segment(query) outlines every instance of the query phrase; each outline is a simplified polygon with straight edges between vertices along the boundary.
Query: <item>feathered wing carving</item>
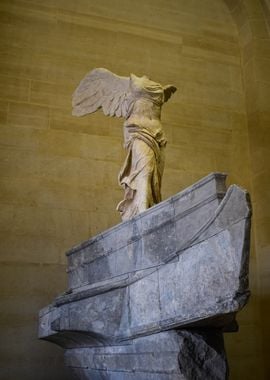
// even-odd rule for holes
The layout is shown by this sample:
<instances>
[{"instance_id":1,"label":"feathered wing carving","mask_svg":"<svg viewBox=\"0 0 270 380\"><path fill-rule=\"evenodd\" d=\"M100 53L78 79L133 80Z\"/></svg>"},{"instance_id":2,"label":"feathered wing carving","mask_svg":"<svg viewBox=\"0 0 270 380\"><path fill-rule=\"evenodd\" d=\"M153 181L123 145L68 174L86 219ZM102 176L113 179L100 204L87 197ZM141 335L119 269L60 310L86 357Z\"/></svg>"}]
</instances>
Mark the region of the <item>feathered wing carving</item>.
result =
<instances>
[{"instance_id":1,"label":"feathered wing carving","mask_svg":"<svg viewBox=\"0 0 270 380\"><path fill-rule=\"evenodd\" d=\"M130 78L116 75L104 68L96 68L86 75L73 94L72 103L73 109L72 114L75 116L83 116L94 112L102 107L104 114L108 116L127 117L132 104L135 101L130 90Z\"/></svg>"}]
</instances>

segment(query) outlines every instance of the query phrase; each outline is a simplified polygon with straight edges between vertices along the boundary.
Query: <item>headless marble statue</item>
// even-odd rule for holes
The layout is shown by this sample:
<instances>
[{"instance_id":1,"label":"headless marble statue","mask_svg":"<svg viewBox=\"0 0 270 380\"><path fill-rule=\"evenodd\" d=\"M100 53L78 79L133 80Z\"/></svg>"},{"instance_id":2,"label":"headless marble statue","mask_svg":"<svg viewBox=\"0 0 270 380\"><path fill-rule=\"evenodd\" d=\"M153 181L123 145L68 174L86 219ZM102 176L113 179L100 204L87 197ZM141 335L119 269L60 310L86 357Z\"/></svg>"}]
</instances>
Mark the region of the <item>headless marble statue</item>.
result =
<instances>
[{"instance_id":1,"label":"headless marble statue","mask_svg":"<svg viewBox=\"0 0 270 380\"><path fill-rule=\"evenodd\" d=\"M139 77L133 74L128 77L118 76L103 68L97 68L88 73L79 85L73 95L73 116L83 116L102 108L105 115L125 118L124 127L124 143L127 150L127 156L119 175L119 183L124 189L124 199L118 204L117 209L120 213L123 220L128 220L148 208L161 201L161 183L164 165L164 150L166 142L160 119L162 106L177 89L171 85L164 86L150 80L147 76Z\"/></svg>"}]
</instances>

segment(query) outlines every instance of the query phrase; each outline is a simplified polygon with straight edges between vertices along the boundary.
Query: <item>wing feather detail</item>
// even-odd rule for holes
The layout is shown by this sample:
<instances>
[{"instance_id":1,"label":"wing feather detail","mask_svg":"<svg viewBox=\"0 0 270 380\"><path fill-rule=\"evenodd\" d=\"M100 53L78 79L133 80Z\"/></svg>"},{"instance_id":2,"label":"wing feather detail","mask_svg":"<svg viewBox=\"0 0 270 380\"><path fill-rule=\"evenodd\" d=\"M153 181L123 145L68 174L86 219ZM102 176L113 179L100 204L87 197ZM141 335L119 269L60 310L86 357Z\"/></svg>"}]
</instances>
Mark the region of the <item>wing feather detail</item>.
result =
<instances>
[{"instance_id":1,"label":"wing feather detail","mask_svg":"<svg viewBox=\"0 0 270 380\"><path fill-rule=\"evenodd\" d=\"M126 118L132 102L134 102L134 98L131 93L130 86L130 78L116 75L104 68L97 68L88 73L78 86L73 95L72 100L73 112L71 113L75 116L83 116L96 111L101 108L106 116L107 115Z\"/></svg>"}]
</instances>

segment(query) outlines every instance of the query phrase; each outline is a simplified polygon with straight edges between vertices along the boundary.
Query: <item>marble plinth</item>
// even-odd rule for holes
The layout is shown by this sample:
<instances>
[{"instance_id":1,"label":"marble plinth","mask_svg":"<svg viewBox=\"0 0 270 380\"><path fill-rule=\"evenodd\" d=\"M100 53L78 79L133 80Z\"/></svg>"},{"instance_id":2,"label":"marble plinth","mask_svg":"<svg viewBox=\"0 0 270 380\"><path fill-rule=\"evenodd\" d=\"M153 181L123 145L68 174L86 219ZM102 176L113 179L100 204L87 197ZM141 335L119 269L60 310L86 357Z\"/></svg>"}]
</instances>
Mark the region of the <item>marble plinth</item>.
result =
<instances>
[{"instance_id":1,"label":"marble plinth","mask_svg":"<svg viewBox=\"0 0 270 380\"><path fill-rule=\"evenodd\" d=\"M212 352L206 345L215 342L220 347L222 332L236 330L235 315L246 303L249 297L248 280L249 241L251 212L248 193L234 184L226 191L224 174L214 172L187 189L128 221L124 222L70 250L67 254L68 266L69 290L56 298L53 304L40 311L39 337L53 342L65 348L67 365L76 368L75 373L83 379L193 379L184 366L193 356L193 371L201 372L203 379L209 368L202 363L211 363L210 359L203 359L203 355ZM221 353L213 362L211 379L225 379L227 374L225 353ZM173 344L173 350L163 345L165 335L168 345ZM198 368L196 358L202 358ZM170 361L175 365L170 373ZM143 363L149 363L149 368L143 367Z\"/></svg>"}]
</instances>

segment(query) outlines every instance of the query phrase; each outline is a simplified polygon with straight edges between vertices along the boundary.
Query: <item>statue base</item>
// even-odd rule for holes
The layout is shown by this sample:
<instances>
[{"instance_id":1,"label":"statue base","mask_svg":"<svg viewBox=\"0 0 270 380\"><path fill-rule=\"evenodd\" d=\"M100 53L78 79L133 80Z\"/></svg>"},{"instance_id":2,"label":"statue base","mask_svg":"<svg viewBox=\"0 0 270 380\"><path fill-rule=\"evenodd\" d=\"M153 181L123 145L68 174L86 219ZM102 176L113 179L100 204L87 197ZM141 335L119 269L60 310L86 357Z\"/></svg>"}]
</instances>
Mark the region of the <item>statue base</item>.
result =
<instances>
[{"instance_id":1,"label":"statue base","mask_svg":"<svg viewBox=\"0 0 270 380\"><path fill-rule=\"evenodd\" d=\"M69 288L66 292L55 299L53 303L40 311L39 338L56 343L65 349L66 362L78 379L157 380L205 379L213 380L226 379L228 372L222 333L235 330L235 315L249 299L248 276L249 244L251 211L248 193L234 184L226 191L224 173L213 173L171 198L73 248L67 253Z\"/></svg>"},{"instance_id":2,"label":"statue base","mask_svg":"<svg viewBox=\"0 0 270 380\"><path fill-rule=\"evenodd\" d=\"M70 350L66 350L65 355L66 364L72 371L75 379L86 380L207 380L224 380L228 379L228 367L224 348L223 335L220 329L188 329L183 330L173 330L142 337L113 346L85 348L79 348Z\"/></svg>"}]
</instances>

